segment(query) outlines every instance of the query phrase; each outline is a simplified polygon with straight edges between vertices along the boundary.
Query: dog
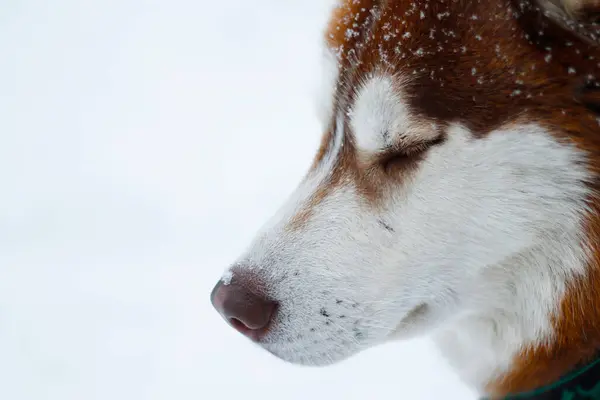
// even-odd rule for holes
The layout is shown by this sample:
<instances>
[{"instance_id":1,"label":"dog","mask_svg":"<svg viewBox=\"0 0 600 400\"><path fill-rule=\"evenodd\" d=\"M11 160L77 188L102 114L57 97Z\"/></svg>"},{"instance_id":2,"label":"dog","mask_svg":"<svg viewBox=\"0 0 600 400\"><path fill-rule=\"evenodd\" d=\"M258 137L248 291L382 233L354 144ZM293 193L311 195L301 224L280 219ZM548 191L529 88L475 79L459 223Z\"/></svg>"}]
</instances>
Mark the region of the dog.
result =
<instances>
[{"instance_id":1,"label":"dog","mask_svg":"<svg viewBox=\"0 0 600 400\"><path fill-rule=\"evenodd\" d=\"M596 2L577 0L340 0L333 10L324 35L323 91L319 107L323 136L312 165L286 203L266 223L245 252L225 272L210 295L214 307L236 329L273 355L291 363L316 366L331 365L382 343L428 334L462 380L483 396L498 398L531 391L548 391L567 374L593 364L600 356L600 200L598 196L600 165L600 30L594 21ZM589 390L575 385L561 395Z\"/></svg>"}]
</instances>

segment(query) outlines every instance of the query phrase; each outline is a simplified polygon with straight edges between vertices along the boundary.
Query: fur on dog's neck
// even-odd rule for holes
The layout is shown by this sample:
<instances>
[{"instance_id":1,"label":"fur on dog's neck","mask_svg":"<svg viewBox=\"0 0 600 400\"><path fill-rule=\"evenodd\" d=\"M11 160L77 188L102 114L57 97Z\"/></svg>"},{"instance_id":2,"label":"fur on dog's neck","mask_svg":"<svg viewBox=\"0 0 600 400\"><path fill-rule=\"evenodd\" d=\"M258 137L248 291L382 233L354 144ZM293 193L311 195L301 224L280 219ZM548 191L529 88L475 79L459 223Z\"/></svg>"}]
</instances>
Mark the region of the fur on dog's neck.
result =
<instances>
[{"instance_id":1,"label":"fur on dog's neck","mask_svg":"<svg viewBox=\"0 0 600 400\"><path fill-rule=\"evenodd\" d=\"M473 282L473 288L470 297L477 306L446 325L434 335L434 340L453 367L466 382L483 394L496 398L537 389L553 383L572 370L593 360L600 349L600 270L597 258L593 257L591 262L585 264L586 256L575 231L542 244L528 252L486 271L486 276ZM555 309L550 326L546 326L546 311ZM581 271L576 277L569 277L574 270ZM461 305L468 310L470 305ZM489 307L481 308L482 303Z\"/></svg>"},{"instance_id":2,"label":"fur on dog's neck","mask_svg":"<svg viewBox=\"0 0 600 400\"><path fill-rule=\"evenodd\" d=\"M516 359L512 361L510 370L487 385L486 392L501 395L535 389L556 381L562 376L580 365L590 362L597 354L600 349L600 255L598 248L600 241L600 219L598 211L598 205L594 204L592 211L586 223L586 236L584 243L590 245L584 271L581 275L573 277L562 277L566 291L556 298L560 306L552 319L553 325L553 334L548 338L546 343L538 343L534 345L528 345L520 351ZM564 260L568 262L568 251Z\"/></svg>"}]
</instances>

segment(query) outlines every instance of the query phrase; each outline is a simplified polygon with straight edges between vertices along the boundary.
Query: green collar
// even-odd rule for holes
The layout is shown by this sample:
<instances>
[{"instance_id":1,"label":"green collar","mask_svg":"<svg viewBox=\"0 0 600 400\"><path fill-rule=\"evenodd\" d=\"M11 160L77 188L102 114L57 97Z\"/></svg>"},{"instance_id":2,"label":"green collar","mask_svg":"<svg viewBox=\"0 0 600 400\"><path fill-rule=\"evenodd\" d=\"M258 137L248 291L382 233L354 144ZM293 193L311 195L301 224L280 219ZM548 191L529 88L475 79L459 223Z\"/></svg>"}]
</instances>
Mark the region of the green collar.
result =
<instances>
[{"instance_id":1,"label":"green collar","mask_svg":"<svg viewBox=\"0 0 600 400\"><path fill-rule=\"evenodd\" d=\"M600 400L600 357L589 364L578 369L565 376L555 383L546 386L532 391L511 395L503 399L506 400L577 400Z\"/></svg>"}]
</instances>

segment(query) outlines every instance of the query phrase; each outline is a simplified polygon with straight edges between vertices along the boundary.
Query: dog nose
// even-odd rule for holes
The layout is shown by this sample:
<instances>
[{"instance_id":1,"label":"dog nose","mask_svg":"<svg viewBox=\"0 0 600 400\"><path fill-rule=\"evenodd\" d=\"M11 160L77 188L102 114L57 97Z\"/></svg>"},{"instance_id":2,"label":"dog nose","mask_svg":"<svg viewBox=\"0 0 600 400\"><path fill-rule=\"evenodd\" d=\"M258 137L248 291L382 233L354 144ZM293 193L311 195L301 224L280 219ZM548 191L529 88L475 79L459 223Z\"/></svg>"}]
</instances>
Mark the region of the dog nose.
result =
<instances>
[{"instance_id":1,"label":"dog nose","mask_svg":"<svg viewBox=\"0 0 600 400\"><path fill-rule=\"evenodd\" d=\"M257 294L248 288L235 282L224 284L221 280L214 288L211 294L211 301L216 310L236 329L253 340L258 340L262 334L264 334L270 322L276 307L276 303L263 296Z\"/></svg>"}]
</instances>

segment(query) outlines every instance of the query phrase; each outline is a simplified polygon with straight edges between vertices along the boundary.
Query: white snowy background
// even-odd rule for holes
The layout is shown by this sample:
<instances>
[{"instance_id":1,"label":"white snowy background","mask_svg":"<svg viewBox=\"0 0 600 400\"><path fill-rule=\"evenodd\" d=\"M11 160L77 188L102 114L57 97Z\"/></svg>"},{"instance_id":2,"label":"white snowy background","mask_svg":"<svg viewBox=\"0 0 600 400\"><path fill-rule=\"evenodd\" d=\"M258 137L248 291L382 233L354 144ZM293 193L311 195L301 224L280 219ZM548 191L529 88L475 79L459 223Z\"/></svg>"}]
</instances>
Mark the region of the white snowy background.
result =
<instances>
[{"instance_id":1,"label":"white snowy background","mask_svg":"<svg viewBox=\"0 0 600 400\"><path fill-rule=\"evenodd\" d=\"M381 346L333 367L314 369L288 365L259 349L227 326L210 306L209 292L225 267L243 250L255 232L294 187L307 168L318 145L320 134L312 99L317 80L320 35L332 1L304 0L52 0L1 0L0 9L0 400L47 400L328 399L473 399L426 340Z\"/></svg>"}]
</instances>

